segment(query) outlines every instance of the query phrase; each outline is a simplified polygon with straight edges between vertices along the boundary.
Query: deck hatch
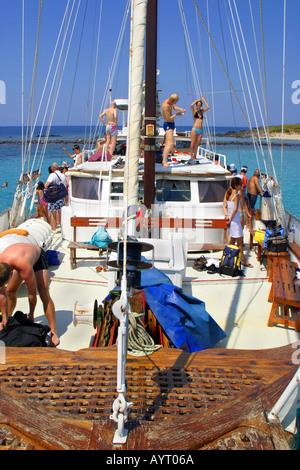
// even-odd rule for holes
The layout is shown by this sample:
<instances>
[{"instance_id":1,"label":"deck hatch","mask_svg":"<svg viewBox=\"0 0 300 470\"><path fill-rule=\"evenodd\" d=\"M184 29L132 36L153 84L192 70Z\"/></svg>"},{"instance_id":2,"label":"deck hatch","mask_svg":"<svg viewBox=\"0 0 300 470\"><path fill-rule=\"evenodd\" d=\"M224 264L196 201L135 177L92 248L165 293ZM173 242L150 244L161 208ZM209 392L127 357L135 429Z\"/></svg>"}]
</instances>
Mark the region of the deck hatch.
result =
<instances>
[{"instance_id":1,"label":"deck hatch","mask_svg":"<svg viewBox=\"0 0 300 470\"><path fill-rule=\"evenodd\" d=\"M182 415L191 415L206 412L209 408L234 398L239 394L254 386L262 383L262 379L252 371L245 369L206 368L192 367L184 370L174 367L164 369L137 367L129 366L127 370L128 389L127 398L134 403L130 416L130 420L149 421L171 420ZM10 388L41 405L63 413L70 414L74 417L96 420L108 417L111 413L112 403L116 396L116 386L117 370L115 366L73 365L64 365L45 366L8 367L0 372L0 385Z\"/></svg>"}]
</instances>

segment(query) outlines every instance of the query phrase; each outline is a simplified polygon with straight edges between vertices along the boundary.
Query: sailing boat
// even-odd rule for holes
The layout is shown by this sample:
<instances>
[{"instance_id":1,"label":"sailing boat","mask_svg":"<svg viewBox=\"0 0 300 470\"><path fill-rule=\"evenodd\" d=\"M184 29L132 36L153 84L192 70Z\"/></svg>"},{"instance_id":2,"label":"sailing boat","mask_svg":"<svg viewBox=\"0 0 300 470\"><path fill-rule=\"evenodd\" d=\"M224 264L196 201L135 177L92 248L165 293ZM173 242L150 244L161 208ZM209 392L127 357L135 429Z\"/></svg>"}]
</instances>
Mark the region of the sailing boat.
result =
<instances>
[{"instance_id":1,"label":"sailing boat","mask_svg":"<svg viewBox=\"0 0 300 470\"><path fill-rule=\"evenodd\" d=\"M61 350L29 349L7 348L5 362L0 369L1 384L0 399L1 428L13 437L13 442L25 448L52 449L171 449L175 450L225 448L252 448L275 449L288 447L287 429L291 436L295 432L295 415L293 406L288 406L291 417L284 410L288 402L296 403L298 384L297 362L291 342L299 339L299 333L290 328L287 342L285 329L273 327L270 344L266 339L269 310L267 299L269 291L268 277L261 275L236 279L208 279L206 274L194 270L187 250L193 248L192 244L206 243L205 236L215 246L224 242L222 225L212 226L214 219L198 216L200 239L186 241L182 235L192 233L195 226L170 216L166 221L157 212L158 226L151 227L151 218L141 226L147 236L149 227L161 233L159 238L145 236L133 241L127 238L136 234L139 179L143 176L138 163L140 138L142 75L141 59L135 56L136 49L142 57L146 21L155 18L156 1L134 0L132 4L133 29L131 66L135 71L136 94L130 91L128 156L125 169L111 167L108 162L94 163L93 172L86 163L78 170L70 172L71 187L70 204L63 213L62 233L52 234L51 247L60 251L65 258L52 275L51 291L54 297L58 317L67 316L62 322L68 333L65 340L61 337ZM228 336L215 348L190 352L185 348L155 348L153 354L134 356L126 353L127 322L140 305L146 310L143 294L128 289L126 274L130 265L138 272L152 259L131 258L124 255L133 242L135 251L147 254L147 244L154 246L153 262L162 272L199 299L203 298ZM200 177L202 182L230 181L230 174L200 155L198 165L155 169L155 179L169 181L191 181L191 190L178 183L174 191L183 199L194 191ZM72 259L72 272L69 265L69 250L85 250L78 240L88 240L101 218L115 243L107 261L101 254L83 259L75 254ZM121 365L118 373L117 360L118 352L113 340L117 322L113 317L107 347L88 347L92 336L96 342L103 337L109 320L92 300L105 298L104 308L111 315L111 310L120 321L119 356ZM94 210L104 205L98 196L108 181L111 193L125 200L124 206L114 206L111 198L106 208L115 211L113 218ZM86 178L96 190L97 199L78 197L78 181ZM167 327L161 328L152 312L147 312L152 328L169 341ZM123 261L120 299L112 306L113 289ZM167 211L166 193L172 193L169 185L161 188L160 211ZM254 320L254 340L250 349L251 327L247 330L248 315ZM134 180L123 193L111 190L127 183L126 175ZM115 262L117 272L94 269L99 261L101 268ZM68 317L71 299L75 305L72 326ZM82 212L85 218L94 219L86 232ZM212 305L216 298L223 305L218 310ZM117 399L113 420L111 418L113 398ZM78 238L72 241L71 222ZM152 70L152 77L146 79L146 84L157 79ZM219 202L215 218L221 220ZM141 68L137 79L135 59ZM141 40L136 44L136 31ZM257 263L256 275L262 267ZM125 230L119 233L124 224Z\"/></svg>"}]
</instances>

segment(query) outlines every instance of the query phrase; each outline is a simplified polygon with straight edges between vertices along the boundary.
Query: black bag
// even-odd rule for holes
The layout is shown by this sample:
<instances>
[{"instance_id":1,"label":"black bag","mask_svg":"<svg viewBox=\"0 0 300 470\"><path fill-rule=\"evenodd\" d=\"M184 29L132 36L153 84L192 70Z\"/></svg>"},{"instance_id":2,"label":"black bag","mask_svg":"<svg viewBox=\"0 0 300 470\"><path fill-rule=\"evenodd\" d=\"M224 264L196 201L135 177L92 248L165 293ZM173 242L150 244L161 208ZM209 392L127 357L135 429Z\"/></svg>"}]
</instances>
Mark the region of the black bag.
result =
<instances>
[{"instance_id":1,"label":"black bag","mask_svg":"<svg viewBox=\"0 0 300 470\"><path fill-rule=\"evenodd\" d=\"M282 235L280 231L274 231L269 235L267 239L266 246L267 251L274 252L286 252L288 247L288 245L287 238L283 236Z\"/></svg>"},{"instance_id":2,"label":"black bag","mask_svg":"<svg viewBox=\"0 0 300 470\"><path fill-rule=\"evenodd\" d=\"M219 267L219 273L227 275L234 277L242 274L241 270L240 251L236 246L232 245L226 245L223 252Z\"/></svg>"},{"instance_id":3,"label":"black bag","mask_svg":"<svg viewBox=\"0 0 300 470\"><path fill-rule=\"evenodd\" d=\"M47 189L44 189L44 199L49 203L54 203L58 201L59 200L63 199L67 196L68 192L65 186L61 181L59 184L51 183ZM56 176L61 180L61 179L57 173L56 172Z\"/></svg>"},{"instance_id":4,"label":"black bag","mask_svg":"<svg viewBox=\"0 0 300 470\"><path fill-rule=\"evenodd\" d=\"M49 326L35 323L29 320L25 314L17 310L13 316L8 318L6 326L0 331L0 340L3 341L6 347L42 347L53 346Z\"/></svg>"}]
</instances>

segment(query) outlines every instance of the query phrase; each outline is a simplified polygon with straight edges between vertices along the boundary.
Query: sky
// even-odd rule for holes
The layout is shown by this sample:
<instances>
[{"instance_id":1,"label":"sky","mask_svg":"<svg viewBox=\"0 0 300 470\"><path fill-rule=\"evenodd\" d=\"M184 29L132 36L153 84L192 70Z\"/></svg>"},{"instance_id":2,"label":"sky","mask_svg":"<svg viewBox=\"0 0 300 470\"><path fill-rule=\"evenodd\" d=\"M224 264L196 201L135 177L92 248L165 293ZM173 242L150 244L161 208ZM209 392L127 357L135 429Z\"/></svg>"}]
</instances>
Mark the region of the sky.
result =
<instances>
[{"instance_id":1,"label":"sky","mask_svg":"<svg viewBox=\"0 0 300 470\"><path fill-rule=\"evenodd\" d=\"M161 102L173 93L177 93L180 99L178 105L186 109L185 116L176 119L176 125L192 126L190 104L200 96L204 96L210 107L207 117L211 125L251 127L264 124L275 125L281 124L283 115L285 123L300 123L300 0L286 0L286 33L284 50L284 0L262 0L263 50L259 0L158 0L158 45L157 58L159 98ZM108 104L109 93L105 99L105 90L111 88L111 99L128 97L128 62L130 19L129 14L123 42L119 48L119 60L113 68L113 61L128 0L43 0L40 21L36 76L33 81L39 14L39 0L24 0L24 44L22 48L22 0L0 0L0 126L11 126L29 122L47 125L50 121L54 125L75 125L96 124L98 116ZM183 5L188 41L184 33L179 5ZM62 21L68 4L69 29ZM62 35L67 30L63 51L61 55ZM266 85L267 112L264 105L264 84ZM24 85L24 102L22 115L22 76ZM55 69L64 73L55 81ZM52 104L56 89L58 91L55 109ZM24 68L22 74L22 49ZM34 87L35 95L29 92ZM230 87L228 77L235 92ZM67 58L64 52L69 49ZM57 42L60 29L62 33ZM195 1L201 13L201 19ZM30 114L30 102L33 110Z\"/></svg>"}]
</instances>

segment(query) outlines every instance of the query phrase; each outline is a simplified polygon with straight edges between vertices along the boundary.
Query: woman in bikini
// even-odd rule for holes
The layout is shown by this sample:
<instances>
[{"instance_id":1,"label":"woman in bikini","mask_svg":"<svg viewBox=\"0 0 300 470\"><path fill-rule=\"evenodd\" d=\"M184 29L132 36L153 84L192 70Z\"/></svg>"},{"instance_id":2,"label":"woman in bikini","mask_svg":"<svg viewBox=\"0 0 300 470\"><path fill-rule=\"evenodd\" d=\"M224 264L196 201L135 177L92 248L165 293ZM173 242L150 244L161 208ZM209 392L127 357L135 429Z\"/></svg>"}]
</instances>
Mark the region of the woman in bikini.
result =
<instances>
[{"instance_id":1,"label":"woman in bikini","mask_svg":"<svg viewBox=\"0 0 300 470\"><path fill-rule=\"evenodd\" d=\"M190 106L194 121L193 127L191 131L191 139L190 154L191 158L196 159L196 156L198 148L201 143L202 136L203 130L203 116L204 112L208 111L210 108L206 101L202 96L201 100L195 100ZM203 101L205 102L206 108L202 109ZM193 107L196 105L196 108Z\"/></svg>"},{"instance_id":2,"label":"woman in bikini","mask_svg":"<svg viewBox=\"0 0 300 470\"><path fill-rule=\"evenodd\" d=\"M241 259L241 263L245 266L250 268L254 267L247 261L243 252L243 229L241 224L239 208L241 202L241 198L239 193L242 187L242 182L241 178L237 177L233 177L231 181L231 187L226 191L225 196L223 202L223 208L227 226L230 227L229 232L228 244L232 245L236 245L240 249Z\"/></svg>"},{"instance_id":3,"label":"woman in bikini","mask_svg":"<svg viewBox=\"0 0 300 470\"><path fill-rule=\"evenodd\" d=\"M39 181L37 186L36 193L38 197L38 204L37 208L39 217L45 217L48 223L49 225L50 223L50 218L48 212L48 203L45 201L44 196L43 189L44 191L44 183L40 181Z\"/></svg>"}]
</instances>

